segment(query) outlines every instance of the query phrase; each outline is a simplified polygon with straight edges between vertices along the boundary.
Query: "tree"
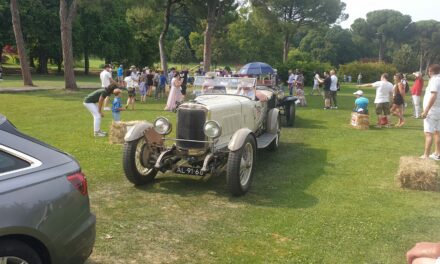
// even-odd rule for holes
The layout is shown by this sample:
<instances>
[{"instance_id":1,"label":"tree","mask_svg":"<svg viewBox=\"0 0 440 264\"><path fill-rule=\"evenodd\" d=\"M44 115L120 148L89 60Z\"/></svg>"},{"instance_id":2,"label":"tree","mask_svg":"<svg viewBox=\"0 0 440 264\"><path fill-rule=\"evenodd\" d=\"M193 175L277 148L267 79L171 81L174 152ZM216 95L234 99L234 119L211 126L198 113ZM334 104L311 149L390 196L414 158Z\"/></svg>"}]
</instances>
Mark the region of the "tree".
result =
<instances>
[{"instance_id":1,"label":"tree","mask_svg":"<svg viewBox=\"0 0 440 264\"><path fill-rule=\"evenodd\" d=\"M191 56L192 58L191 52L184 38L180 37L175 41L173 49L171 54L171 58L174 62L182 64L186 64L191 61Z\"/></svg>"},{"instance_id":2,"label":"tree","mask_svg":"<svg viewBox=\"0 0 440 264\"><path fill-rule=\"evenodd\" d=\"M73 1L65 0L60 0L60 12L59 10L60 18L60 26L62 47L64 64L64 68L65 88L74 90L78 88L75 80L74 67L73 47L72 38L72 26L77 10L77 0L71 0Z\"/></svg>"},{"instance_id":3,"label":"tree","mask_svg":"<svg viewBox=\"0 0 440 264\"><path fill-rule=\"evenodd\" d=\"M414 72L417 68L417 61L416 54L411 47L411 46L407 44L403 44L400 49L394 52L393 59L393 63L396 67L398 71L406 73L410 72Z\"/></svg>"},{"instance_id":4,"label":"tree","mask_svg":"<svg viewBox=\"0 0 440 264\"><path fill-rule=\"evenodd\" d=\"M392 52L387 54L387 50L394 50L409 37L409 26L411 22L411 18L409 15L405 15L395 10L376 10L366 14L367 19L356 19L351 26L353 34L361 36L364 41L368 41L375 40L379 47L378 46L379 61L383 61L385 59L385 55L392 56Z\"/></svg>"},{"instance_id":5,"label":"tree","mask_svg":"<svg viewBox=\"0 0 440 264\"><path fill-rule=\"evenodd\" d=\"M419 60L419 69L421 72L424 67L427 69L431 62L440 57L440 22L433 20L427 20L423 21L417 21L411 25L411 30L413 34L414 47L418 50Z\"/></svg>"},{"instance_id":6,"label":"tree","mask_svg":"<svg viewBox=\"0 0 440 264\"><path fill-rule=\"evenodd\" d=\"M180 2L180 0L167 0L164 12L163 28L160 34L159 39L159 49L161 65L163 71L167 73L167 62L166 51L164 45L164 40L169 28L171 12L172 6Z\"/></svg>"},{"instance_id":7,"label":"tree","mask_svg":"<svg viewBox=\"0 0 440 264\"><path fill-rule=\"evenodd\" d=\"M235 2L231 0L207 0L206 27L204 33L204 53L203 70L207 73L210 69L211 64L212 46L212 40L213 34L220 19L228 10L232 9L236 6L232 4Z\"/></svg>"},{"instance_id":8,"label":"tree","mask_svg":"<svg viewBox=\"0 0 440 264\"><path fill-rule=\"evenodd\" d=\"M31 74L26 53L25 44L22 32L21 25L20 17L17 0L11 0L10 4L12 19L13 28L15 36L17 48L20 60L20 64L24 85L33 86Z\"/></svg>"},{"instance_id":9,"label":"tree","mask_svg":"<svg viewBox=\"0 0 440 264\"><path fill-rule=\"evenodd\" d=\"M309 30L306 36L301 41L299 47L301 51L309 52L314 60L331 62L330 63L336 66L347 63L359 58L359 54L357 51L352 39L352 35L350 31L343 29L339 26L334 26L330 28L321 28L313 30Z\"/></svg>"},{"instance_id":10,"label":"tree","mask_svg":"<svg viewBox=\"0 0 440 264\"><path fill-rule=\"evenodd\" d=\"M276 18L283 33L284 44L283 45L283 61L286 62L293 35L304 25L328 25L333 23L340 19L342 20L346 18L346 15L342 13L345 8L345 4L339 0L270 0L266 1L260 0L251 0L252 4L264 12L267 16Z\"/></svg>"},{"instance_id":11,"label":"tree","mask_svg":"<svg viewBox=\"0 0 440 264\"><path fill-rule=\"evenodd\" d=\"M10 44L13 42L13 36L11 20L10 8L6 0L0 0L0 21L2 21L2 25L0 28L0 64L1 64L3 48L5 45Z\"/></svg>"}]
</instances>

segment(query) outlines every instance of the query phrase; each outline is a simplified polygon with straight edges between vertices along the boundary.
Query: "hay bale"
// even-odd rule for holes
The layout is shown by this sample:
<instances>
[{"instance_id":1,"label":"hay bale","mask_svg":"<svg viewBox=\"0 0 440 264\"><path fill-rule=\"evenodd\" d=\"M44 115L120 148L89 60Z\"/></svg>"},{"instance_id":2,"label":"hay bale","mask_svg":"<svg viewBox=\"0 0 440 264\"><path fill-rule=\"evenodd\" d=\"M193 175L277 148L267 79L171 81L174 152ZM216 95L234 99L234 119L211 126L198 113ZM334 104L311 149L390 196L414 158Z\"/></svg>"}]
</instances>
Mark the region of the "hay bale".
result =
<instances>
[{"instance_id":1,"label":"hay bale","mask_svg":"<svg viewBox=\"0 0 440 264\"><path fill-rule=\"evenodd\" d=\"M435 161L428 159L422 159L415 157L404 156L400 158L399 170L396 178L401 188L405 188L417 190L432 191L439 191L439 169L438 165Z\"/></svg>"},{"instance_id":2,"label":"hay bale","mask_svg":"<svg viewBox=\"0 0 440 264\"><path fill-rule=\"evenodd\" d=\"M359 129L368 129L369 127L369 115L362 114L354 112L352 112L351 115L351 122L350 122L353 127Z\"/></svg>"},{"instance_id":3,"label":"hay bale","mask_svg":"<svg viewBox=\"0 0 440 264\"><path fill-rule=\"evenodd\" d=\"M124 144L124 138L126 133L128 129L128 127L133 126L139 123L145 121L125 121L127 122L121 121L117 122L113 121L110 128L109 137L109 142L112 144Z\"/></svg>"}]
</instances>

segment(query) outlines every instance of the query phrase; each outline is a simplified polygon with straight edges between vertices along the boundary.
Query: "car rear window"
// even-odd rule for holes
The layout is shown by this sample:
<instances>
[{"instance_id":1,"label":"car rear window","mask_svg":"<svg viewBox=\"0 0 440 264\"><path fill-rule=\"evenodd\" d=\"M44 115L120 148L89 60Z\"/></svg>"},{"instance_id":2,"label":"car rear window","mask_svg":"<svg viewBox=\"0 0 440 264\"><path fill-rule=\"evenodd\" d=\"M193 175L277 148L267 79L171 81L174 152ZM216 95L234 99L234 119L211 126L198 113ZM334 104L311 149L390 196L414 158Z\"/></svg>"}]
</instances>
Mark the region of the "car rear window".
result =
<instances>
[{"instance_id":1,"label":"car rear window","mask_svg":"<svg viewBox=\"0 0 440 264\"><path fill-rule=\"evenodd\" d=\"M28 162L10 154L2 151L0 151L0 173L4 173L6 172L13 171L25 168L30 166L32 165Z\"/></svg>"}]
</instances>

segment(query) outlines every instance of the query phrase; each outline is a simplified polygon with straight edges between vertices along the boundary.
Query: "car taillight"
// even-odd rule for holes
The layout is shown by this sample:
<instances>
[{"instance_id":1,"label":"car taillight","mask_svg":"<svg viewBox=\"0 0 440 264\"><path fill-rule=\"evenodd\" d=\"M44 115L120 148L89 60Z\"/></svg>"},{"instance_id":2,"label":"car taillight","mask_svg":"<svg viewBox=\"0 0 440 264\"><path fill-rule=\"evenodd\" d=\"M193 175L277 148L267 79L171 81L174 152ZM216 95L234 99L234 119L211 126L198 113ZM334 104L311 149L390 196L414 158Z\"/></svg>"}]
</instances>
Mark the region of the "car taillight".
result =
<instances>
[{"instance_id":1,"label":"car taillight","mask_svg":"<svg viewBox=\"0 0 440 264\"><path fill-rule=\"evenodd\" d=\"M82 195L87 196L88 194L87 182L86 178L84 174L80 172L67 176L67 178L69 181Z\"/></svg>"}]
</instances>

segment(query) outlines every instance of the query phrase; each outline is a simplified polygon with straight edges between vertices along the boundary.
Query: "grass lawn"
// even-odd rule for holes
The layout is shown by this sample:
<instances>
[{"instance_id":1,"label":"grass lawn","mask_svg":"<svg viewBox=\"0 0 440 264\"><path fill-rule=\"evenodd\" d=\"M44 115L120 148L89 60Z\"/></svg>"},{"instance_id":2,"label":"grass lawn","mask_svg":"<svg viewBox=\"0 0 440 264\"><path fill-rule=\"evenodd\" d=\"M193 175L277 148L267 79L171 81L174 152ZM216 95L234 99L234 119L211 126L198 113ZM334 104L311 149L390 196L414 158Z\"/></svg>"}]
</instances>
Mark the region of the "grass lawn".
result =
<instances>
[{"instance_id":1,"label":"grass lawn","mask_svg":"<svg viewBox=\"0 0 440 264\"><path fill-rule=\"evenodd\" d=\"M107 138L93 138L92 133L92 116L82 105L82 99L90 91L66 92L58 90L16 94L1 94L0 112L8 117L19 129L76 156L88 178L92 209L97 217L97 237L94 251L88 263L404 263L406 251L419 240L438 241L440 236L440 193L403 190L397 186L395 179L400 155L421 155L423 146L422 120L411 119L412 110L406 110L407 124L402 128L355 130L348 125L356 87L343 86L338 110L323 111L321 96L308 96L308 107L298 109L296 128L283 128L279 152L258 151L255 177L251 191L243 197L233 198L227 193L224 176L213 178L206 182L160 174L154 184L136 188L125 179L121 162L122 154L120 145L110 145ZM164 115L175 123L175 114L162 111L165 101L150 101L146 104L136 104L136 110L121 113L124 120L152 120L159 115ZM102 126L107 129L111 121L111 114L107 112ZM375 91L365 89L368 98L373 101ZM371 114L372 124L377 116Z\"/></svg>"}]
</instances>

